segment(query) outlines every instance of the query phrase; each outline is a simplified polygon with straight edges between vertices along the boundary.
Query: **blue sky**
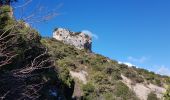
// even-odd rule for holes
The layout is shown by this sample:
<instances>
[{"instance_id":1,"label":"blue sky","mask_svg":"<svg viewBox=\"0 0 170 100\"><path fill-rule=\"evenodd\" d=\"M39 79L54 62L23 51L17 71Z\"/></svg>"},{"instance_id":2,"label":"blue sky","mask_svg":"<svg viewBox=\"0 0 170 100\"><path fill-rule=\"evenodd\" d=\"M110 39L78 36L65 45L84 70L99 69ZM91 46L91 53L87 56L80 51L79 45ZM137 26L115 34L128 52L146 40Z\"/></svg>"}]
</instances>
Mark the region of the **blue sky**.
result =
<instances>
[{"instance_id":1,"label":"blue sky","mask_svg":"<svg viewBox=\"0 0 170 100\"><path fill-rule=\"evenodd\" d=\"M33 24L34 27L39 30L42 36L46 36L50 37L52 36L52 32L54 28L59 27L68 28L73 31L79 31L86 30L92 32L97 38L93 38L93 51L108 57L112 59L115 59L122 62L134 64L135 65L158 73L170 75L170 0L33 0L25 10L25 12L29 12L24 16L26 16L39 5L42 5L44 10L39 13L44 13L47 9L50 10L54 9L60 15L47 22ZM21 8L15 8L17 18L21 17ZM16 7L22 3L21 2L14 6Z\"/></svg>"}]
</instances>

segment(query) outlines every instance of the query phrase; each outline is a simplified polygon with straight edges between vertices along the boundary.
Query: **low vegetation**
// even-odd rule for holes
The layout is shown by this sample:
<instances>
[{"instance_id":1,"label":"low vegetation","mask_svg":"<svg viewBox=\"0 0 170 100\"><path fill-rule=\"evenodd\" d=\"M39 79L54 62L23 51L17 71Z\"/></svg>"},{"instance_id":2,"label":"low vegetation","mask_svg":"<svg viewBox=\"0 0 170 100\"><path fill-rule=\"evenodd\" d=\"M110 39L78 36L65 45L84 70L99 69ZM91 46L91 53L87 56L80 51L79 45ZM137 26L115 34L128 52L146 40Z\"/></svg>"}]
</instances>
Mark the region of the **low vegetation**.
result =
<instances>
[{"instance_id":1,"label":"low vegetation","mask_svg":"<svg viewBox=\"0 0 170 100\"><path fill-rule=\"evenodd\" d=\"M103 98L106 100L116 100L121 98L125 100L127 99L131 99L136 100L138 99L134 93L125 85L121 82L122 78L121 75L123 75L132 80L132 83L138 83L149 84L151 83L159 86L163 86L165 84L169 84L167 76L164 76L158 75L152 72L146 71L148 70L141 69L134 67L129 67L126 65L122 64L118 64L118 62L116 61L100 55L99 54L89 53L83 50L79 50L75 48L72 46L64 44L63 43L52 38L44 38L40 41L49 49L49 53L53 56L53 58L58 66L62 68L66 68L70 71L76 71L74 72L84 71L88 73L87 79L88 83L84 85L82 84L81 83L81 88L84 93L85 94L81 97L84 99L90 100L94 100L99 98Z\"/></svg>"},{"instance_id":2,"label":"low vegetation","mask_svg":"<svg viewBox=\"0 0 170 100\"><path fill-rule=\"evenodd\" d=\"M168 85L167 88L167 90L165 94L164 95L165 100L170 100L170 85Z\"/></svg>"},{"instance_id":3,"label":"low vegetation","mask_svg":"<svg viewBox=\"0 0 170 100\"><path fill-rule=\"evenodd\" d=\"M152 92L150 93L149 94L147 100L160 100L156 97L158 96L154 93Z\"/></svg>"},{"instance_id":4,"label":"low vegetation","mask_svg":"<svg viewBox=\"0 0 170 100\"><path fill-rule=\"evenodd\" d=\"M54 66L54 62L48 53L47 48L40 43L41 37L37 31L30 27L26 27L24 22L22 21L17 21L13 18L10 15L11 7L9 6L1 6L0 9L1 14L0 15L0 99L10 100L17 99L27 100L34 99L55 99L60 98L64 99L66 98L71 98L71 96L69 97L69 94L65 92L67 88L67 84L62 84L62 83L66 83L65 80L60 80L60 78L58 74L57 74L59 70ZM66 77L69 79L69 75L64 77L62 77L62 79Z\"/></svg>"}]
</instances>

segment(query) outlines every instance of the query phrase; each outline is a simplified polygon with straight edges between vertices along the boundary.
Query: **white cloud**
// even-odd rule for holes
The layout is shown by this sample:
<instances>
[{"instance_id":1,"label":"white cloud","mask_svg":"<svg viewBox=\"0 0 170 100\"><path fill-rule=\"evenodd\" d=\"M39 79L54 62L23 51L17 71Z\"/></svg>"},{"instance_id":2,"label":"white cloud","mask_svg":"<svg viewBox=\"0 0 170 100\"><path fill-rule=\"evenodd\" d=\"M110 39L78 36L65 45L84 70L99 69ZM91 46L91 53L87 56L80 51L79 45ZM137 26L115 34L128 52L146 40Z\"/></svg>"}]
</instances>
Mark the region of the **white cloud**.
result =
<instances>
[{"instance_id":1,"label":"white cloud","mask_svg":"<svg viewBox=\"0 0 170 100\"><path fill-rule=\"evenodd\" d=\"M123 62L119 61L118 63L120 64L124 64L128 66L129 67L135 66L135 65L129 62ZM136 65L136 67L137 67L137 66Z\"/></svg>"},{"instance_id":2,"label":"white cloud","mask_svg":"<svg viewBox=\"0 0 170 100\"><path fill-rule=\"evenodd\" d=\"M140 58L135 58L131 56L129 56L128 59L129 61L137 63L142 63L146 62L149 58L144 56Z\"/></svg>"},{"instance_id":3,"label":"white cloud","mask_svg":"<svg viewBox=\"0 0 170 100\"><path fill-rule=\"evenodd\" d=\"M82 33L84 33L96 39L98 39L98 36L95 34L87 30L83 30Z\"/></svg>"},{"instance_id":4,"label":"white cloud","mask_svg":"<svg viewBox=\"0 0 170 100\"><path fill-rule=\"evenodd\" d=\"M157 71L156 73L163 75L167 75L170 76L170 69L169 68L164 66L163 64Z\"/></svg>"}]
</instances>

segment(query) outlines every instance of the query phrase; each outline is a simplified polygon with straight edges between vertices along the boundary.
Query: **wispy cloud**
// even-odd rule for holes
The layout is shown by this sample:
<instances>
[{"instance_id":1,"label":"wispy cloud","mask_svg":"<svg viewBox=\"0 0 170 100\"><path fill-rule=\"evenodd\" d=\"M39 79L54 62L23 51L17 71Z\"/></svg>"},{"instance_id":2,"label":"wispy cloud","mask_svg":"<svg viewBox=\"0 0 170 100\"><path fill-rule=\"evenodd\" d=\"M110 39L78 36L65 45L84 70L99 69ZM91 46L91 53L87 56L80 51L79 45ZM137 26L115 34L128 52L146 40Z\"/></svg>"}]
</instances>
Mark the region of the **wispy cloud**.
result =
<instances>
[{"instance_id":1,"label":"wispy cloud","mask_svg":"<svg viewBox=\"0 0 170 100\"><path fill-rule=\"evenodd\" d=\"M169 67L166 67L164 65L160 66L160 67L157 71L156 73L163 75L167 75L170 76L170 71Z\"/></svg>"},{"instance_id":2,"label":"wispy cloud","mask_svg":"<svg viewBox=\"0 0 170 100\"><path fill-rule=\"evenodd\" d=\"M82 33L84 33L96 39L100 38L98 36L98 35L95 34L88 30L83 30Z\"/></svg>"},{"instance_id":3,"label":"wispy cloud","mask_svg":"<svg viewBox=\"0 0 170 100\"><path fill-rule=\"evenodd\" d=\"M137 68L137 66L129 62L123 62L119 61L118 63L120 64L124 64L128 66L129 67L136 66Z\"/></svg>"},{"instance_id":4,"label":"wispy cloud","mask_svg":"<svg viewBox=\"0 0 170 100\"><path fill-rule=\"evenodd\" d=\"M139 58L135 58L135 57L130 56L126 59L128 59L128 61L138 63L142 63L146 62L149 58L144 56Z\"/></svg>"}]
</instances>

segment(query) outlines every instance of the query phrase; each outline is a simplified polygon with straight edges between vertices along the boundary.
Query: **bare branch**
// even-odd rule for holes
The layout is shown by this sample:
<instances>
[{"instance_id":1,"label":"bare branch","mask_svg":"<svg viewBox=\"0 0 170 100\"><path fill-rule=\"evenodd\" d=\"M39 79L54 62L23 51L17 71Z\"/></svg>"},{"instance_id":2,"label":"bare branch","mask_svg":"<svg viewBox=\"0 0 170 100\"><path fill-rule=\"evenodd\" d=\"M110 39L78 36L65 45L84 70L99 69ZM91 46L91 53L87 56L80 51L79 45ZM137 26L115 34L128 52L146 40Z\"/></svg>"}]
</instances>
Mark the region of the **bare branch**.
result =
<instances>
[{"instance_id":1,"label":"bare branch","mask_svg":"<svg viewBox=\"0 0 170 100\"><path fill-rule=\"evenodd\" d=\"M28 14L28 12L26 16L24 16L25 12L24 8L25 9L30 3L31 5L32 0L27 0L26 3L25 3L22 5L17 7L13 7L16 9L19 8L21 10L20 17L21 15L20 19L25 21L26 22L30 24L33 24L47 21L52 19L53 18L54 18L60 14L56 12L58 11L57 10L63 5L62 3L58 5L56 5L55 9L50 10L48 9L43 9L45 8L41 6L40 2L36 5L35 9L33 8L32 12Z\"/></svg>"},{"instance_id":2,"label":"bare branch","mask_svg":"<svg viewBox=\"0 0 170 100\"><path fill-rule=\"evenodd\" d=\"M30 4L32 1L33 0L27 0L25 1L27 2L22 5L20 5L16 7L14 7L14 9L21 8L23 8Z\"/></svg>"},{"instance_id":3,"label":"bare branch","mask_svg":"<svg viewBox=\"0 0 170 100\"><path fill-rule=\"evenodd\" d=\"M1 98L0 96L0 100L4 100L9 93L11 91L7 91Z\"/></svg>"},{"instance_id":4,"label":"bare branch","mask_svg":"<svg viewBox=\"0 0 170 100\"><path fill-rule=\"evenodd\" d=\"M12 32L15 26L18 26L16 25L12 25L12 26L3 32L0 36L0 43L1 41L0 46L0 68L6 65L10 64L12 59L18 55L16 54L12 51L8 50L11 48L12 48L13 44L12 40L16 35L16 34Z\"/></svg>"},{"instance_id":5,"label":"bare branch","mask_svg":"<svg viewBox=\"0 0 170 100\"><path fill-rule=\"evenodd\" d=\"M47 66L43 66L45 65L52 62L50 58L43 59L44 56L48 54L47 52L47 48L45 51L45 52L34 58L31 64L26 66L26 67L19 69L13 71L13 75L16 77L24 77L22 76L27 77L29 77L31 73L35 71L35 70L48 69L54 66L53 65L53 64ZM44 60L39 60L42 59Z\"/></svg>"}]
</instances>

